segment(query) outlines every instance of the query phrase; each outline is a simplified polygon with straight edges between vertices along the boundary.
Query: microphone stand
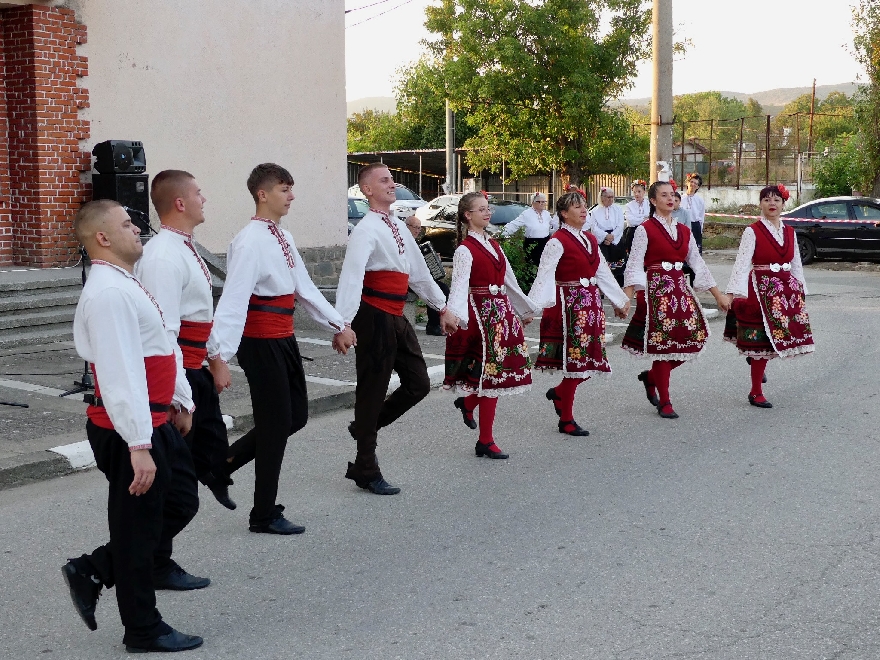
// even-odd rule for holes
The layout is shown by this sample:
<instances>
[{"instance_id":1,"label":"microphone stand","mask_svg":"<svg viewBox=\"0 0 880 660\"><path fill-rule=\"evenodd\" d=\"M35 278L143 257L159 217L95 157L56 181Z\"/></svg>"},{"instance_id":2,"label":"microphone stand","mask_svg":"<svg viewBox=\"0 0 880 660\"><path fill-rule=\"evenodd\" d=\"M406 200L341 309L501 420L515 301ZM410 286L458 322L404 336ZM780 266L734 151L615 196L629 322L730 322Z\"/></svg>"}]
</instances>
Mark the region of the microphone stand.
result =
<instances>
[{"instance_id":1,"label":"microphone stand","mask_svg":"<svg viewBox=\"0 0 880 660\"><path fill-rule=\"evenodd\" d=\"M95 391L94 382L89 369L89 363L85 360L83 372L79 381L74 381L74 387L71 389L59 395L59 397L63 397L84 392ZM81 275L82 285L84 286L87 280L86 263L89 257L84 247L80 246L79 250L81 255L82 274ZM84 394L84 402L88 403L92 403L94 396L93 394Z\"/></svg>"}]
</instances>

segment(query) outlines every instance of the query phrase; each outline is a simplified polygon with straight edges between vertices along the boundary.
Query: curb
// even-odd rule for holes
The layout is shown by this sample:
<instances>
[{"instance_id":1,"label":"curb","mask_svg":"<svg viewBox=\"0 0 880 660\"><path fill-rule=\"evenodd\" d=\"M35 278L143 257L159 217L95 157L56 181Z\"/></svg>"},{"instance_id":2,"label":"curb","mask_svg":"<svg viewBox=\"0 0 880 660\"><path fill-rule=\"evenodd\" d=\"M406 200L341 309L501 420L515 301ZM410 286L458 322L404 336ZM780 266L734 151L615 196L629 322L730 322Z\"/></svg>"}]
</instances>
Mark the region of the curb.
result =
<instances>
[{"instance_id":1,"label":"curb","mask_svg":"<svg viewBox=\"0 0 880 660\"><path fill-rule=\"evenodd\" d=\"M82 441L46 450L21 454L0 460L0 490L51 479L95 467L94 458L87 441ZM316 416L354 407L356 393L352 387L344 391L310 399L308 403L309 416ZM231 430L237 434L244 433L253 428L253 413L247 413L234 418ZM432 388L438 388L443 382L445 365L436 365L428 368ZM393 373L389 388L389 392L399 387L399 378Z\"/></svg>"}]
</instances>

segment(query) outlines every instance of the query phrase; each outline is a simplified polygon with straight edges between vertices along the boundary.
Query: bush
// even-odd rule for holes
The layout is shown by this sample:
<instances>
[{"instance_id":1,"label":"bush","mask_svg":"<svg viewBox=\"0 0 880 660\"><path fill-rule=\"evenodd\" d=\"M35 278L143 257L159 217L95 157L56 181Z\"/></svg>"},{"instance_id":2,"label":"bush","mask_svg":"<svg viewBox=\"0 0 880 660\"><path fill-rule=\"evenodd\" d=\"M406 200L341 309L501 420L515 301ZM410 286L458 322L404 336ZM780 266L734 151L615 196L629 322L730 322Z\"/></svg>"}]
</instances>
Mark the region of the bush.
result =
<instances>
[{"instance_id":1,"label":"bush","mask_svg":"<svg viewBox=\"0 0 880 660\"><path fill-rule=\"evenodd\" d=\"M859 188L865 179L864 170L864 161L859 149L859 137L852 135L846 134L838 137L828 150L829 154L816 157L813 166L813 178L816 185L816 197L820 198L851 194L854 188Z\"/></svg>"},{"instance_id":2,"label":"bush","mask_svg":"<svg viewBox=\"0 0 880 660\"><path fill-rule=\"evenodd\" d=\"M537 267L528 260L524 249L525 227L521 227L518 231L508 237L500 234L494 237L501 246L516 277L517 281L523 290L527 293L537 273Z\"/></svg>"}]
</instances>

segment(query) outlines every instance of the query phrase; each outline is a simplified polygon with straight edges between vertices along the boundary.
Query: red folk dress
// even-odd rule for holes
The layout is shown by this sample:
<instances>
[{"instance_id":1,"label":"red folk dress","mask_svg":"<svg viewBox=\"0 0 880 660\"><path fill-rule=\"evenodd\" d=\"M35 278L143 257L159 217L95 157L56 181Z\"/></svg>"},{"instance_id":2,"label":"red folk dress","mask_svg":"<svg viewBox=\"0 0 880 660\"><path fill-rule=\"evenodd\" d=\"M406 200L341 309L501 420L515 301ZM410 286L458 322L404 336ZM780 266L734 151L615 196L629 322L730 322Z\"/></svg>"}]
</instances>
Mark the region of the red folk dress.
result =
<instances>
[{"instance_id":1,"label":"red folk dress","mask_svg":"<svg viewBox=\"0 0 880 660\"><path fill-rule=\"evenodd\" d=\"M465 393L489 397L522 392L531 387L531 364L522 325L508 296L508 286L517 286L509 275L507 285L504 280L508 267L507 261L498 243L490 239L495 256L474 236L468 235L457 249L467 249L472 257L467 298L467 326L448 336L446 347L446 375L443 386L447 389L456 388ZM454 289L450 294L450 300L455 294ZM453 290L456 283L453 272Z\"/></svg>"},{"instance_id":2,"label":"red folk dress","mask_svg":"<svg viewBox=\"0 0 880 660\"><path fill-rule=\"evenodd\" d=\"M623 338L622 347L633 354L648 356L655 360L686 361L695 358L704 348L710 333L701 307L682 269L687 262L702 280L703 288L708 289L715 285L693 241L691 231L683 225L675 225L677 237L673 237L657 218L651 217L638 228L625 277L625 285L635 284L636 269L643 268L643 290L637 291L635 312ZM639 246L647 238L643 259L639 259Z\"/></svg>"},{"instance_id":3,"label":"red folk dress","mask_svg":"<svg viewBox=\"0 0 880 660\"><path fill-rule=\"evenodd\" d=\"M748 297L736 297L727 316L724 339L736 345L742 355L759 358L790 357L815 351L809 318L805 306L805 291L795 233L792 227L782 225L782 245L777 241L765 221L761 220L750 225L754 238L747 283ZM737 281L737 267L742 268L741 261L747 260L753 237L744 235L738 257L727 292L742 296L743 283Z\"/></svg>"}]
</instances>

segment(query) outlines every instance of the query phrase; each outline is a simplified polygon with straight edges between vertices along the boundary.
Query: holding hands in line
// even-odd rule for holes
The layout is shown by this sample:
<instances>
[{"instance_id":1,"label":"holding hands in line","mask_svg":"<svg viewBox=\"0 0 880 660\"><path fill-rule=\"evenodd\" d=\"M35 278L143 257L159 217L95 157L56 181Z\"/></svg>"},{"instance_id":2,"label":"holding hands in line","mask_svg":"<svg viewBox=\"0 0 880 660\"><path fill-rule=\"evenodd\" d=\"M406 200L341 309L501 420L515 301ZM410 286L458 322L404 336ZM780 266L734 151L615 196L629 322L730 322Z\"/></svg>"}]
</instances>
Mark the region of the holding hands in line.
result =
<instances>
[{"instance_id":1,"label":"holding hands in line","mask_svg":"<svg viewBox=\"0 0 880 660\"><path fill-rule=\"evenodd\" d=\"M332 346L339 354L346 355L350 347L357 346L356 335L350 326L346 325L344 330L334 335Z\"/></svg>"}]
</instances>

